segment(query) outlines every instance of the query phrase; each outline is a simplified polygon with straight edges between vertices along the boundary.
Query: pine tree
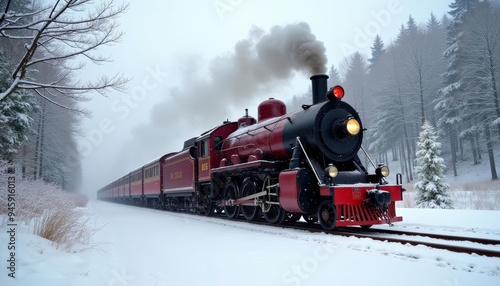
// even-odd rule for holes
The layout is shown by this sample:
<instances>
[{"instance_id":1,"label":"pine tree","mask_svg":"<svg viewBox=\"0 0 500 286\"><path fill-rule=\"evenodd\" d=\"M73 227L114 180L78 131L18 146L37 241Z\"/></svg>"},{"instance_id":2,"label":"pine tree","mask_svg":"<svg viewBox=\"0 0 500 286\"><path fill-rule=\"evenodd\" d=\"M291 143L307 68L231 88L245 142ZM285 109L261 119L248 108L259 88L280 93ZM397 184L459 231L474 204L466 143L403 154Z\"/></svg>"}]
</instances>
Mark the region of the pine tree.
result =
<instances>
[{"instance_id":1,"label":"pine tree","mask_svg":"<svg viewBox=\"0 0 500 286\"><path fill-rule=\"evenodd\" d=\"M409 35L413 35L417 33L419 30L415 21L413 17L410 15L408 20L407 23L407 30L406 30Z\"/></svg>"},{"instance_id":2,"label":"pine tree","mask_svg":"<svg viewBox=\"0 0 500 286\"><path fill-rule=\"evenodd\" d=\"M500 35L499 31L500 21L500 9L493 7L489 2L485 1L479 3L466 19L461 38L463 60L461 64L465 67L460 72L463 89L468 91L461 100L460 113L467 127L460 135L468 135L473 150L476 146L476 138L481 134L476 131L481 130L486 142L492 180L498 179L496 168L493 144L494 126L493 121L500 117L500 94L498 90L500 74ZM496 127L500 131L500 124Z\"/></svg>"},{"instance_id":3,"label":"pine tree","mask_svg":"<svg viewBox=\"0 0 500 286\"><path fill-rule=\"evenodd\" d=\"M331 87L335 85L339 85L341 84L341 80L338 72L334 65L332 65L329 70L328 75L329 76L328 81L328 86Z\"/></svg>"},{"instance_id":4,"label":"pine tree","mask_svg":"<svg viewBox=\"0 0 500 286\"><path fill-rule=\"evenodd\" d=\"M448 208L452 208L452 202L448 194L449 185L443 180L445 179L444 172L445 167L444 163L444 159L440 157L441 149L441 143L437 141L438 138L432 126L427 120L423 125L419 137L419 141L417 144L416 161L415 172L420 180L415 185L418 191L416 202L418 207L423 208L439 208L443 209Z\"/></svg>"},{"instance_id":5,"label":"pine tree","mask_svg":"<svg viewBox=\"0 0 500 286\"><path fill-rule=\"evenodd\" d=\"M459 109L461 102L460 98L463 97L463 81L460 74L462 69L461 63L463 63L463 49L461 46L461 36L463 33L463 25L466 18L477 4L479 0L456 0L448 6L452 9L447 13L452 17L448 26L447 42L447 48L444 53L445 58L447 62L447 70L443 75L444 82L445 86L440 91L435 109L440 113L440 117L438 121L438 128L449 135L454 176L458 175L456 168L456 164L457 160L456 155L458 149L457 136L458 132L457 125L462 119Z\"/></svg>"},{"instance_id":6,"label":"pine tree","mask_svg":"<svg viewBox=\"0 0 500 286\"><path fill-rule=\"evenodd\" d=\"M12 160L13 156L28 139L28 133L30 130L32 119L30 115L36 108L36 103L33 97L27 91L21 90L15 92L9 97L0 102L0 159ZM2 92L8 88L8 79L9 75L8 70L8 64L0 48L0 92Z\"/></svg>"},{"instance_id":7,"label":"pine tree","mask_svg":"<svg viewBox=\"0 0 500 286\"><path fill-rule=\"evenodd\" d=\"M399 31L397 38L395 42L396 46L398 43L399 45L401 41L407 36L408 32L404 24L402 24Z\"/></svg>"},{"instance_id":8,"label":"pine tree","mask_svg":"<svg viewBox=\"0 0 500 286\"><path fill-rule=\"evenodd\" d=\"M367 97L366 92L366 88L368 71L368 67L364 56L360 53L356 52L346 60L345 68L343 73L344 75L344 82L343 84L346 91L350 95L348 99L345 99L356 108L361 114L362 120L366 119L363 117L370 113L366 110L370 107L371 99Z\"/></svg>"},{"instance_id":9,"label":"pine tree","mask_svg":"<svg viewBox=\"0 0 500 286\"><path fill-rule=\"evenodd\" d=\"M432 32L437 30L438 28L439 30L440 24L439 22L433 13L431 13L430 17L426 25L428 29L428 30Z\"/></svg>"},{"instance_id":10,"label":"pine tree","mask_svg":"<svg viewBox=\"0 0 500 286\"><path fill-rule=\"evenodd\" d=\"M369 67L371 69L378 59L385 53L384 44L380 36L377 34L374 40L373 45L371 48L371 58L367 60L370 62Z\"/></svg>"}]
</instances>

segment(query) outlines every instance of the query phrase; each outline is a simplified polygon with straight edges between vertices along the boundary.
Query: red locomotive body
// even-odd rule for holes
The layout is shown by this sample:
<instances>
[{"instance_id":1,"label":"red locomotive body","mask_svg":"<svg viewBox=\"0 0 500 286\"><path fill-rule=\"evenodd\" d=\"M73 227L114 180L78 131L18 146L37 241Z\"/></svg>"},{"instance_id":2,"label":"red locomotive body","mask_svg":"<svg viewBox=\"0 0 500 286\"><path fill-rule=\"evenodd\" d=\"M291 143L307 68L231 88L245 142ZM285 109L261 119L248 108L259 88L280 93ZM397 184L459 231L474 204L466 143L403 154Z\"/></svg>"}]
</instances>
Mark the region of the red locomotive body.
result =
<instances>
[{"instance_id":1,"label":"red locomotive body","mask_svg":"<svg viewBox=\"0 0 500 286\"><path fill-rule=\"evenodd\" d=\"M281 134L284 124L288 117L286 116L286 108L284 103L278 100L272 98L259 104L259 123L240 124L238 129L234 132L230 134L228 138L224 141L222 152L225 159L230 160L232 164L238 164L243 162L254 161L263 159L274 160L286 159L289 157L284 147ZM238 121L245 121L245 116ZM225 165L226 161L222 164Z\"/></svg>"},{"instance_id":2,"label":"red locomotive body","mask_svg":"<svg viewBox=\"0 0 500 286\"><path fill-rule=\"evenodd\" d=\"M402 199L401 175L397 174L397 183L390 185L386 180L390 170L384 165L373 166L376 174L369 174L358 157L364 130L357 111L342 100L344 91L339 85L327 91L326 75L311 76L313 102L298 111L287 113L285 103L272 98L261 103L258 108L258 121L247 114L236 122L227 122L185 142L183 150L165 155L132 172L118 181L110 184L98 192L98 198L112 200L120 196L137 200L129 201L159 208L209 214L222 211L230 218L241 216L248 220L259 220L263 217L268 223L277 224L287 221L297 221L301 216L308 222L319 222L324 229L333 229L338 226L360 225L364 227L403 220L396 213L395 202Z\"/></svg>"}]
</instances>

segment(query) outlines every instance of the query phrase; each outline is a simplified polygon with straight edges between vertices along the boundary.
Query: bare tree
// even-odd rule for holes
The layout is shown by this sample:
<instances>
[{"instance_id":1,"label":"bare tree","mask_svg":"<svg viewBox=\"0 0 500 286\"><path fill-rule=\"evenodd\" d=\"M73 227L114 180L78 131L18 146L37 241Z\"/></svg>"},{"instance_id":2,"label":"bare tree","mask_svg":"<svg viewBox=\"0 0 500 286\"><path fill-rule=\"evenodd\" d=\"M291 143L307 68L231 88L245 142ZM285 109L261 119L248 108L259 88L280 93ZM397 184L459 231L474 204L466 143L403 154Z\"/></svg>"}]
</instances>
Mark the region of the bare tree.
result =
<instances>
[{"instance_id":1,"label":"bare tree","mask_svg":"<svg viewBox=\"0 0 500 286\"><path fill-rule=\"evenodd\" d=\"M76 100L86 100L86 93L93 91L104 93L111 89L121 89L128 80L121 74L116 74L110 77L103 75L93 81L87 82L73 81L74 72L83 69L85 65L84 61L99 64L109 62L110 58L97 54L96 50L100 47L117 43L124 33L119 30L115 19L129 7L126 3L118 5L112 0L95 3L90 0L56 0L48 4L44 1L32 7L31 12L17 12L12 10L14 0L7 0L1 5L0 18L0 41L4 38L16 43L25 50L14 61L9 83L7 89L0 91L0 102L19 89L30 90L47 100L59 106L79 111L81 110L66 106L46 95L61 94ZM46 64L59 67L62 71L57 79L50 81L43 81L29 75L39 64Z\"/></svg>"}]
</instances>

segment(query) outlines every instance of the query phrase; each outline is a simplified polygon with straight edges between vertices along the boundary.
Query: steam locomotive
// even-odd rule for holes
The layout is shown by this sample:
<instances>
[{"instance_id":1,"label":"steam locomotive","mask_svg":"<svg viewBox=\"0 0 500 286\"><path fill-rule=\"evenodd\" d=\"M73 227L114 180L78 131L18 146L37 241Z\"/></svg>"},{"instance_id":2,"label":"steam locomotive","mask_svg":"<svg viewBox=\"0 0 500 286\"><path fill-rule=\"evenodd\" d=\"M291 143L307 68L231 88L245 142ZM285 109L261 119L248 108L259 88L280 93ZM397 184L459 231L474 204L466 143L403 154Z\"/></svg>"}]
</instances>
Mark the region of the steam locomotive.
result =
<instances>
[{"instance_id":1,"label":"steam locomotive","mask_svg":"<svg viewBox=\"0 0 500 286\"><path fill-rule=\"evenodd\" d=\"M370 175L358 156L358 151L362 150L363 128L359 115L354 108L342 100L345 92L340 85L327 90L327 75L315 75L310 78L312 82L312 104L304 104L299 111L287 113L285 103L276 99L271 98L259 104L257 120L247 114L234 122L227 122L185 142L182 151L165 154L98 190L98 199L141 205L175 211L197 212L206 214L223 213L230 218L242 217L252 221L264 219L271 224L280 224L286 221L298 221L301 217L308 223L318 223L327 231L337 227L356 225L367 228L373 225L402 221L402 217L396 215L394 202L402 200L402 179L399 173L396 177L396 184L388 184L386 178L389 174L388 166L374 165L375 173Z\"/></svg>"}]
</instances>

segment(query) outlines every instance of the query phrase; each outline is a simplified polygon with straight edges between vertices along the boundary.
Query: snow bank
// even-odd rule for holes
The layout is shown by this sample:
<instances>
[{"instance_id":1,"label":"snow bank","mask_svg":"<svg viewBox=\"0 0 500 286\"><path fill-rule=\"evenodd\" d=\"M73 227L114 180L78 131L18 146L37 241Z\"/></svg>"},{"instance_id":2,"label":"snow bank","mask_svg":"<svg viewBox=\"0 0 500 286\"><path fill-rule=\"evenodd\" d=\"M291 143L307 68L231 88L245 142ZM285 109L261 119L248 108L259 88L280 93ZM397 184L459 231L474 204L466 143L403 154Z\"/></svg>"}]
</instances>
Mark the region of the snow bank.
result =
<instances>
[{"instance_id":1,"label":"snow bank","mask_svg":"<svg viewBox=\"0 0 500 286\"><path fill-rule=\"evenodd\" d=\"M102 227L93 238L99 245L87 251L75 253L68 253L54 249L48 241L31 235L19 234L19 277L13 284L5 274L5 267L0 267L0 285L112 285L117 286L150 285L333 285L341 284L356 285L390 285L399 284L420 286L449 285L500 285L500 261L496 259L427 248L375 241L368 239L348 238L266 226L133 207L102 202L92 202L88 210L97 216L96 227ZM396 228L440 230L448 233L500 237L500 211L397 209L405 218L404 222L396 224ZM6 230L0 229L0 249L5 252Z\"/></svg>"}]
</instances>

